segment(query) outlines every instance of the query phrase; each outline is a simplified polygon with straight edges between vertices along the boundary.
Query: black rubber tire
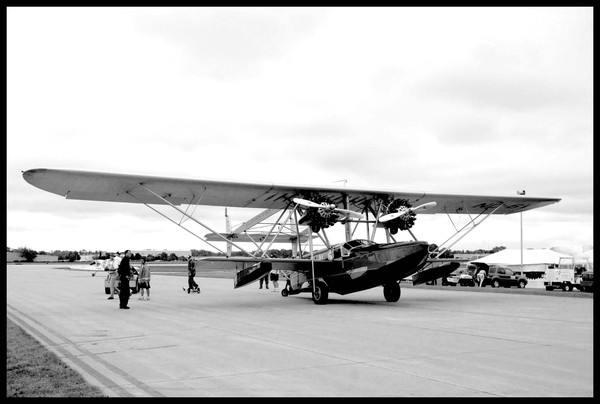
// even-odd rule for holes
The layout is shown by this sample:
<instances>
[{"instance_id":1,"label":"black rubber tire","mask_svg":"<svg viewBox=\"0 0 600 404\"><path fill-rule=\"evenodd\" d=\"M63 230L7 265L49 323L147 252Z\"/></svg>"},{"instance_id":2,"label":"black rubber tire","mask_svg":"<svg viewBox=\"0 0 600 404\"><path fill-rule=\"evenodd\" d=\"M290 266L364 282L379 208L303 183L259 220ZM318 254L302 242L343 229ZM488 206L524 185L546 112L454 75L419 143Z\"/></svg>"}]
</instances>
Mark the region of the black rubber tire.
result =
<instances>
[{"instance_id":1,"label":"black rubber tire","mask_svg":"<svg viewBox=\"0 0 600 404\"><path fill-rule=\"evenodd\" d=\"M328 290L326 286L326 285L321 282L317 282L315 286L315 288L312 294L312 298L315 304L317 304L322 305L327 303L328 297Z\"/></svg>"},{"instance_id":2,"label":"black rubber tire","mask_svg":"<svg viewBox=\"0 0 600 404\"><path fill-rule=\"evenodd\" d=\"M397 302L399 299L401 295L401 290L400 285L396 282L392 282L394 283L390 283L383 286L383 290L384 298L385 298L387 302Z\"/></svg>"}]
</instances>

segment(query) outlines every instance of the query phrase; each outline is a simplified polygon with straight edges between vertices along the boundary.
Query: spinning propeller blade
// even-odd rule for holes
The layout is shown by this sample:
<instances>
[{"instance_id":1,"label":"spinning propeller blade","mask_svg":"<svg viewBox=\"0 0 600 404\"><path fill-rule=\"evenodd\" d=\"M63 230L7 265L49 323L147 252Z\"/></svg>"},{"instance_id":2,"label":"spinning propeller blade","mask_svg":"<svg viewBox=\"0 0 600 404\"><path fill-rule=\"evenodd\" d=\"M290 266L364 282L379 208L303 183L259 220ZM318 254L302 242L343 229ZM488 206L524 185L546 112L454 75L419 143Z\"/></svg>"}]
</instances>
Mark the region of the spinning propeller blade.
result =
<instances>
[{"instance_id":1,"label":"spinning propeller blade","mask_svg":"<svg viewBox=\"0 0 600 404\"><path fill-rule=\"evenodd\" d=\"M416 207L407 209L400 211L384 215L379 218L379 222L384 223L393 220L402 216L412 211L415 212L419 210L424 210L435 207L438 204L435 202L428 202L430 203L425 203Z\"/></svg>"}]
</instances>

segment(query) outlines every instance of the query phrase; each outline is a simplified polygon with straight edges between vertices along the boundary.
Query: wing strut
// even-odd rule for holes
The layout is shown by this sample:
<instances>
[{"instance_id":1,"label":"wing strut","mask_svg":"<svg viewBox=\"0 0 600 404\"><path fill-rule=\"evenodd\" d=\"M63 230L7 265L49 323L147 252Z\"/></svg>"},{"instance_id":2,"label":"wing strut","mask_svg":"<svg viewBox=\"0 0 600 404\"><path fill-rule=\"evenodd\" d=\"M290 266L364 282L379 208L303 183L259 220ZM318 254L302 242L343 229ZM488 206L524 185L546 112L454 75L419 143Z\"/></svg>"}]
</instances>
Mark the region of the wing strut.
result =
<instances>
[{"instance_id":1,"label":"wing strut","mask_svg":"<svg viewBox=\"0 0 600 404\"><path fill-rule=\"evenodd\" d=\"M445 241L433 251L429 254L431 258L435 258L441 255L450 248L454 245L474 229L491 215L503 206L503 204L501 204L484 216L484 212L478 214L475 218L471 218L470 213L469 215L470 221L453 235ZM454 238L458 236L462 232L464 233L454 241L444 248L440 248Z\"/></svg>"},{"instance_id":2,"label":"wing strut","mask_svg":"<svg viewBox=\"0 0 600 404\"><path fill-rule=\"evenodd\" d=\"M315 295L316 291L315 273L314 268L314 258L313 247L312 234L312 230L309 238L309 242L311 259L311 266L312 278L313 296Z\"/></svg>"},{"instance_id":3,"label":"wing strut","mask_svg":"<svg viewBox=\"0 0 600 404\"><path fill-rule=\"evenodd\" d=\"M351 226L350 222L346 221L344 224L345 230L345 235L346 241L350 241L352 238ZM347 194L343 196L343 208L347 210L350 209L349 201L349 197Z\"/></svg>"},{"instance_id":4,"label":"wing strut","mask_svg":"<svg viewBox=\"0 0 600 404\"><path fill-rule=\"evenodd\" d=\"M298 204L296 204L293 210L294 216L294 221L296 229L297 239L296 237L297 248L297 253L300 257L303 255L302 250L302 246L299 227L298 221L297 210ZM309 238L310 237L312 237L312 230L309 225L308 228L310 232ZM296 258L296 256L293 257Z\"/></svg>"},{"instance_id":5,"label":"wing strut","mask_svg":"<svg viewBox=\"0 0 600 404\"><path fill-rule=\"evenodd\" d=\"M377 211L377 213L373 212L375 214L375 218L376 218L375 222L373 225L373 232L371 236L371 241L374 241L375 236L378 223L379 223L379 219L381 211L381 209L383 205L383 204L380 200L379 205Z\"/></svg>"},{"instance_id":6,"label":"wing strut","mask_svg":"<svg viewBox=\"0 0 600 404\"><path fill-rule=\"evenodd\" d=\"M140 183L139 185L146 190L157 197L176 210L190 219L208 230L214 234L221 238L226 242L229 243L250 256L253 256L237 244L228 239L208 226L189 215L184 211L180 209L176 206L166 199L162 197L144 185ZM128 192L129 195L133 196Z\"/></svg>"},{"instance_id":7,"label":"wing strut","mask_svg":"<svg viewBox=\"0 0 600 404\"><path fill-rule=\"evenodd\" d=\"M182 225L181 222L179 223L164 214L146 203L140 200L133 195L129 194L130 195L141 203L165 218L191 234L223 254L225 254L222 250L217 247L213 245L209 242L203 239L199 236L193 232Z\"/></svg>"},{"instance_id":8,"label":"wing strut","mask_svg":"<svg viewBox=\"0 0 600 404\"><path fill-rule=\"evenodd\" d=\"M290 219L292 214L291 210L288 216L284 222L279 228L276 234L272 240L271 241L266 250L264 250L263 255L264 256L268 250L269 250L279 234L280 234L282 227L285 226ZM287 209L287 206L286 208L282 210L280 215L277 220L273 225L268 233L268 235L262 242L259 248L260 249L264 244L267 240L273 231L275 227L279 222Z\"/></svg>"},{"instance_id":9,"label":"wing strut","mask_svg":"<svg viewBox=\"0 0 600 404\"><path fill-rule=\"evenodd\" d=\"M318 232L318 234L319 236L326 246L327 248L331 248L328 238L326 234L325 229L321 229L323 230L321 231L323 235L322 237Z\"/></svg>"}]
</instances>

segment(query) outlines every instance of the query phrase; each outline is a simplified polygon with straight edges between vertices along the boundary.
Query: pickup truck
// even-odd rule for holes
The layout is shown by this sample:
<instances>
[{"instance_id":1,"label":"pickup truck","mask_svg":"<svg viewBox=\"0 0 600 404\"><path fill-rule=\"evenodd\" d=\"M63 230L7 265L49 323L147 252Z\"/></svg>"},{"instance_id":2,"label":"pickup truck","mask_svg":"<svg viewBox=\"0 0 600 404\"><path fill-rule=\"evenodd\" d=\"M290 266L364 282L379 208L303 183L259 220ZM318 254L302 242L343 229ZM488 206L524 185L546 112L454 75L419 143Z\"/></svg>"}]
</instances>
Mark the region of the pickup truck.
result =
<instances>
[{"instance_id":1,"label":"pickup truck","mask_svg":"<svg viewBox=\"0 0 600 404\"><path fill-rule=\"evenodd\" d=\"M556 265L549 266L545 273L545 277L544 284L547 291L551 291L558 288L562 289L564 291L570 291L574 288L581 289L581 274L585 271L591 269L591 265L588 260L581 264L576 265L576 261L574 257L561 257L558 264Z\"/></svg>"}]
</instances>

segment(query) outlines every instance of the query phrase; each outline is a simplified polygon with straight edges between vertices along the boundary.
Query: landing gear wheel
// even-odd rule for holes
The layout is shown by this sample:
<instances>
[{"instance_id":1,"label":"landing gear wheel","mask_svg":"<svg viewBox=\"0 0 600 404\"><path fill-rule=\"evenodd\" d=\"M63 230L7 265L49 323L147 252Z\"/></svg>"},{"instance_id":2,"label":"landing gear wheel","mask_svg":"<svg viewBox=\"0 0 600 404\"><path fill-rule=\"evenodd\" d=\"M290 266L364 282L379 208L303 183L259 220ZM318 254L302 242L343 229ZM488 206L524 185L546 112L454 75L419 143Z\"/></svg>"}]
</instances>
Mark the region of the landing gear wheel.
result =
<instances>
[{"instance_id":1,"label":"landing gear wheel","mask_svg":"<svg viewBox=\"0 0 600 404\"><path fill-rule=\"evenodd\" d=\"M391 302L396 302L399 300L401 293L400 285L398 283L394 282L390 283L383 286L383 291L386 301Z\"/></svg>"},{"instance_id":2,"label":"landing gear wheel","mask_svg":"<svg viewBox=\"0 0 600 404\"><path fill-rule=\"evenodd\" d=\"M312 225L310 226L312 231L312 232L317 233L319 232L321 228L320 227L319 225Z\"/></svg>"},{"instance_id":3,"label":"landing gear wheel","mask_svg":"<svg viewBox=\"0 0 600 404\"><path fill-rule=\"evenodd\" d=\"M288 295L288 290L284 288L283 290L282 288L281 294L283 297L287 297Z\"/></svg>"},{"instance_id":4,"label":"landing gear wheel","mask_svg":"<svg viewBox=\"0 0 600 404\"><path fill-rule=\"evenodd\" d=\"M398 233L398 228L396 227L390 227L389 230L392 235L394 235Z\"/></svg>"},{"instance_id":5,"label":"landing gear wheel","mask_svg":"<svg viewBox=\"0 0 600 404\"><path fill-rule=\"evenodd\" d=\"M326 285L321 282L317 282L315 286L315 288L312 294L312 298L315 304L320 304L318 305L326 304L326 303L328 299L328 291Z\"/></svg>"}]
</instances>

